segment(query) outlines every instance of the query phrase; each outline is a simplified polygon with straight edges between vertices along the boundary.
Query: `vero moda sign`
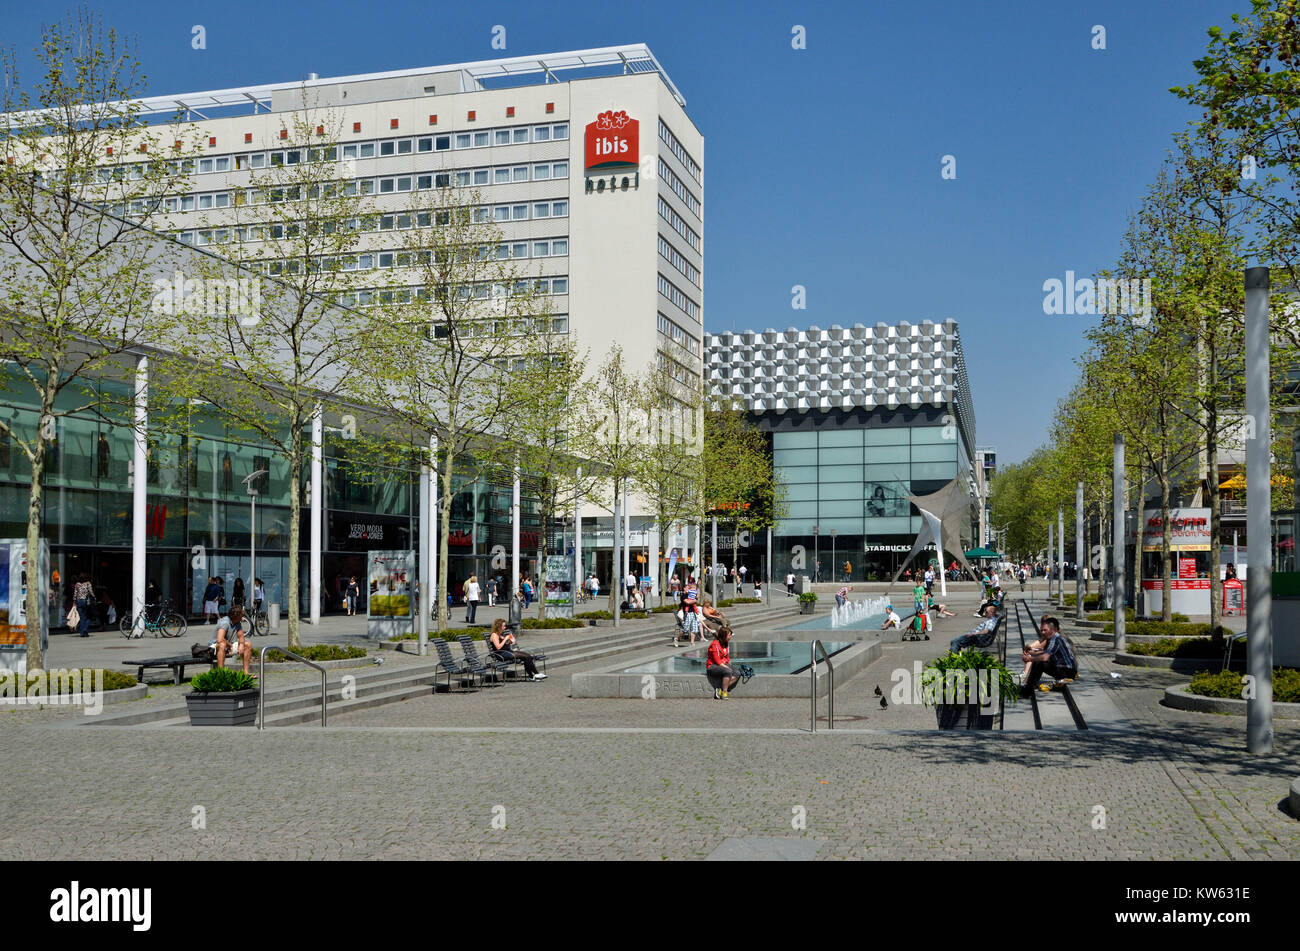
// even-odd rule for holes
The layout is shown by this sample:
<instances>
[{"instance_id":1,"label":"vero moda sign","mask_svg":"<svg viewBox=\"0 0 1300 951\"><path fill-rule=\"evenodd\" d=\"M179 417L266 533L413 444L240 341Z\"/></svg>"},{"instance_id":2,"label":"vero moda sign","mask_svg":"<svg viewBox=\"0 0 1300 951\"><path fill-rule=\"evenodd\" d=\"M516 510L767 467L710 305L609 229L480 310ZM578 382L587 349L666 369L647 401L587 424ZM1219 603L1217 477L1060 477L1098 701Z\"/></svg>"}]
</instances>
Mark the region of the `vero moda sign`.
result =
<instances>
[{"instance_id":1,"label":"vero moda sign","mask_svg":"<svg viewBox=\"0 0 1300 951\"><path fill-rule=\"evenodd\" d=\"M585 150L585 171L598 173L629 168L637 168L639 164L639 121L628 117L626 111L608 110L598 115L597 120L586 125Z\"/></svg>"}]
</instances>

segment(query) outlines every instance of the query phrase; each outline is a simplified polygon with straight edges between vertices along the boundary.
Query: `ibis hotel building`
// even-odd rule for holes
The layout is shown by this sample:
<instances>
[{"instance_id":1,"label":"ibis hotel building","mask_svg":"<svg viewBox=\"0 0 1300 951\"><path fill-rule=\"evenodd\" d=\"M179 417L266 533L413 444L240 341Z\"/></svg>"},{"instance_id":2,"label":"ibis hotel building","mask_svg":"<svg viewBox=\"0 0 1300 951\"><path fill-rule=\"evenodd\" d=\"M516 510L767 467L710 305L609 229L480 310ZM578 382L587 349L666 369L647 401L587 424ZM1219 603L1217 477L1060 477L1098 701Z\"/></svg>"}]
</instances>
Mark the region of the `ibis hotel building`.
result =
<instances>
[{"instance_id":1,"label":"ibis hotel building","mask_svg":"<svg viewBox=\"0 0 1300 951\"><path fill-rule=\"evenodd\" d=\"M706 336L706 357L711 389L740 401L770 436L777 479L784 488L786 511L775 527L773 541L774 573L782 577L791 567L792 552L811 578L819 567L821 580L843 579L869 579L893 572L909 553L923 522L910 498L939 491L957 479L959 493L969 497L969 514L960 512L962 544L967 550L979 527L979 503L974 466L975 417L957 322L932 322L720 334Z\"/></svg>"},{"instance_id":2,"label":"ibis hotel building","mask_svg":"<svg viewBox=\"0 0 1300 951\"><path fill-rule=\"evenodd\" d=\"M376 205L362 251L350 265L363 273L363 290L343 303L362 308L388 294L415 294L414 271L402 267L403 230L423 224L409 211L413 193L454 183L478 194L478 219L499 224L507 255L549 296L551 331L570 334L595 370L616 342L633 372L656 364L676 379L684 397L699 392L702 380L704 143L677 88L647 46L632 45L393 71L153 96L137 102L144 121L167 123L180 110L199 132L200 154L186 159L166 204L167 230L183 243L246 261L257 257L255 173L260 169L303 161L306 149L322 148ZM160 450L149 469L148 573L175 602L202 613L199 597L207 578L191 567L190 549L206 545L214 572L231 580L243 571L252 534L270 600L276 600L284 566L290 476L278 473L257 504L257 525L251 526L245 476L275 465L268 452L217 421L190 441ZM124 504L128 435L91 418L67 417L60 425L45 533L61 579L86 572L120 604L129 604L130 507ZM325 608L337 607L348 576L360 573L368 549L410 549L417 536L416 474L396 469L382 486L351 479L346 460L330 458L326 447L322 509L303 516L320 520L321 551L304 551L303 563L321 559ZM486 576L494 547L511 548L510 489L470 475L453 488L450 573L453 597L471 573ZM21 536L27 492L22 454L0 444L0 522L6 536ZM612 518L587 510L583 543L586 568L597 567L607 586L611 581ZM524 476L522 570L534 570L538 522ZM18 416L25 409L0 387L0 410ZM105 155L104 165L129 165L131 157ZM634 519L631 542L649 543Z\"/></svg>"}]
</instances>

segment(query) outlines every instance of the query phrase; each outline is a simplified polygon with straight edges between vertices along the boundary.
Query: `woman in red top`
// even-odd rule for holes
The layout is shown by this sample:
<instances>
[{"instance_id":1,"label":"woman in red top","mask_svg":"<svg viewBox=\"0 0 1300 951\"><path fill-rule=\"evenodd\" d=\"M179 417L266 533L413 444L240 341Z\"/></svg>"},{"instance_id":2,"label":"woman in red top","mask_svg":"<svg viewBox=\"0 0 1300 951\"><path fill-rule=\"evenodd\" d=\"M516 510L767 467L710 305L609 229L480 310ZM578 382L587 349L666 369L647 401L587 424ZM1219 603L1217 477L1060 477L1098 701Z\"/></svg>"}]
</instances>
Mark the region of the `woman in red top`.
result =
<instances>
[{"instance_id":1,"label":"woman in red top","mask_svg":"<svg viewBox=\"0 0 1300 951\"><path fill-rule=\"evenodd\" d=\"M728 699L729 691L734 688L741 678L730 665L730 653L729 644L732 634L731 628L724 626L718 630L716 637L709 645L707 653L706 675L714 688L715 699Z\"/></svg>"}]
</instances>

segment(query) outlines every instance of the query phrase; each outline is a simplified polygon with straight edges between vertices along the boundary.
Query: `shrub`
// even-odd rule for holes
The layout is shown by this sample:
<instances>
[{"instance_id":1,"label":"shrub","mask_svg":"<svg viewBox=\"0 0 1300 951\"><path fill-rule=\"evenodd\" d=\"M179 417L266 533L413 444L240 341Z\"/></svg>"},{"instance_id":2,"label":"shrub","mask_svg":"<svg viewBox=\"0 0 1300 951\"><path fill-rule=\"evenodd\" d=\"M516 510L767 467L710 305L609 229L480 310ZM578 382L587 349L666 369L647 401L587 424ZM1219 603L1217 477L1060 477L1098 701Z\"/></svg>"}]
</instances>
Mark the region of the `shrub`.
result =
<instances>
[{"instance_id":1,"label":"shrub","mask_svg":"<svg viewBox=\"0 0 1300 951\"><path fill-rule=\"evenodd\" d=\"M613 614L605 610L598 610L596 611L589 611L575 614L574 618L589 620L593 619L600 620L609 620L613 619Z\"/></svg>"},{"instance_id":2,"label":"shrub","mask_svg":"<svg viewBox=\"0 0 1300 951\"><path fill-rule=\"evenodd\" d=\"M217 667L193 677L191 681L191 687L194 692L231 692L257 688L257 679L232 668Z\"/></svg>"},{"instance_id":3,"label":"shrub","mask_svg":"<svg viewBox=\"0 0 1300 951\"><path fill-rule=\"evenodd\" d=\"M1197 624L1184 622L1134 621L1126 624L1126 635L1152 636L1179 638L1198 637L1207 638L1213 635L1214 631L1209 624ZM1103 631L1113 633L1114 625L1112 621L1104 626Z\"/></svg>"},{"instance_id":4,"label":"shrub","mask_svg":"<svg viewBox=\"0 0 1300 951\"><path fill-rule=\"evenodd\" d=\"M442 632L434 630L429 631L429 637L451 641L455 641L459 635L468 635L474 640L485 640L487 629L475 627L476 628L450 628ZM392 641L418 640L418 632L409 632L398 637L388 639Z\"/></svg>"},{"instance_id":5,"label":"shrub","mask_svg":"<svg viewBox=\"0 0 1300 951\"><path fill-rule=\"evenodd\" d=\"M523 629L554 629L575 628L587 626L578 620L573 618L550 618L544 619L524 618L521 625Z\"/></svg>"},{"instance_id":6,"label":"shrub","mask_svg":"<svg viewBox=\"0 0 1300 951\"><path fill-rule=\"evenodd\" d=\"M673 603L651 608L650 612L655 614L670 613L675 613L680 607L677 603Z\"/></svg>"},{"instance_id":7,"label":"shrub","mask_svg":"<svg viewBox=\"0 0 1300 951\"><path fill-rule=\"evenodd\" d=\"M107 691L124 689L136 686L138 682L134 676L120 671L96 668L81 668L76 671L78 684L95 689L95 679L97 670L102 677L102 690ZM26 685L25 695L30 695L38 682L43 685L45 694L49 695L61 687L61 681L57 673L51 680L50 675L53 671L45 671L41 677L34 673L21 675L10 672L0 673L0 690L10 695L15 695L16 677L26 676Z\"/></svg>"},{"instance_id":8,"label":"shrub","mask_svg":"<svg viewBox=\"0 0 1300 951\"><path fill-rule=\"evenodd\" d=\"M1194 674L1189 692L1203 696L1226 699L1243 699L1242 694L1243 686L1241 673L1229 671L1214 673L1204 671ZM1273 668L1273 699L1277 702L1300 703L1300 670L1285 668Z\"/></svg>"},{"instance_id":9,"label":"shrub","mask_svg":"<svg viewBox=\"0 0 1300 951\"><path fill-rule=\"evenodd\" d=\"M645 611L629 611L621 613L621 619L645 619L649 617L649 614Z\"/></svg>"},{"instance_id":10,"label":"shrub","mask_svg":"<svg viewBox=\"0 0 1300 951\"><path fill-rule=\"evenodd\" d=\"M816 592L809 591L798 596L798 601L801 603L815 603L818 599Z\"/></svg>"},{"instance_id":11,"label":"shrub","mask_svg":"<svg viewBox=\"0 0 1300 951\"><path fill-rule=\"evenodd\" d=\"M922 671L922 699L928 706L944 700L941 693L948 671L989 670L990 681L996 679L1001 696L1013 702L1018 701L1019 693L1012 672L994 656L974 648L968 648L958 652L950 651L930 662ZM936 690L941 694L936 696Z\"/></svg>"},{"instance_id":12,"label":"shrub","mask_svg":"<svg viewBox=\"0 0 1300 951\"><path fill-rule=\"evenodd\" d=\"M326 661L350 659L365 657L367 653L367 649L351 645L316 644L301 647L294 652L310 661ZM295 660L278 650L267 651L267 660L276 662L289 661Z\"/></svg>"},{"instance_id":13,"label":"shrub","mask_svg":"<svg viewBox=\"0 0 1300 951\"><path fill-rule=\"evenodd\" d=\"M1135 655L1187 659L1215 659L1222 658L1226 646L1221 633L1210 637L1180 638L1164 638L1152 643L1138 643L1127 645L1127 652Z\"/></svg>"}]
</instances>

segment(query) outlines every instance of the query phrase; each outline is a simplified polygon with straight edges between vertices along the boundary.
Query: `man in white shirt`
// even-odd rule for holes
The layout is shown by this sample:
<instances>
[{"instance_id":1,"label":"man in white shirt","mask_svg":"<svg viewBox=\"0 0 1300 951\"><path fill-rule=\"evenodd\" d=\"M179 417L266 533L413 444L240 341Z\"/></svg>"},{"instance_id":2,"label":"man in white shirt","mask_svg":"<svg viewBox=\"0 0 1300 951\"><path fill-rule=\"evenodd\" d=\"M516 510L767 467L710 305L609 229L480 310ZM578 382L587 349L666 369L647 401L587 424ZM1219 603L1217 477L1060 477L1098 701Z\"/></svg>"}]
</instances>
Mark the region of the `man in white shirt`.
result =
<instances>
[{"instance_id":1,"label":"man in white shirt","mask_svg":"<svg viewBox=\"0 0 1300 951\"><path fill-rule=\"evenodd\" d=\"M471 624L475 623L476 610L481 597L481 589L476 576L471 575L465 586L465 595L467 608L466 623Z\"/></svg>"},{"instance_id":2,"label":"man in white shirt","mask_svg":"<svg viewBox=\"0 0 1300 951\"><path fill-rule=\"evenodd\" d=\"M935 578L935 573L933 567L928 567L924 574L924 584L927 595L932 595L932 591Z\"/></svg>"},{"instance_id":3,"label":"man in white shirt","mask_svg":"<svg viewBox=\"0 0 1300 951\"><path fill-rule=\"evenodd\" d=\"M795 581L795 576L793 572L788 573L786 578L787 592L788 597L794 597Z\"/></svg>"}]
</instances>

